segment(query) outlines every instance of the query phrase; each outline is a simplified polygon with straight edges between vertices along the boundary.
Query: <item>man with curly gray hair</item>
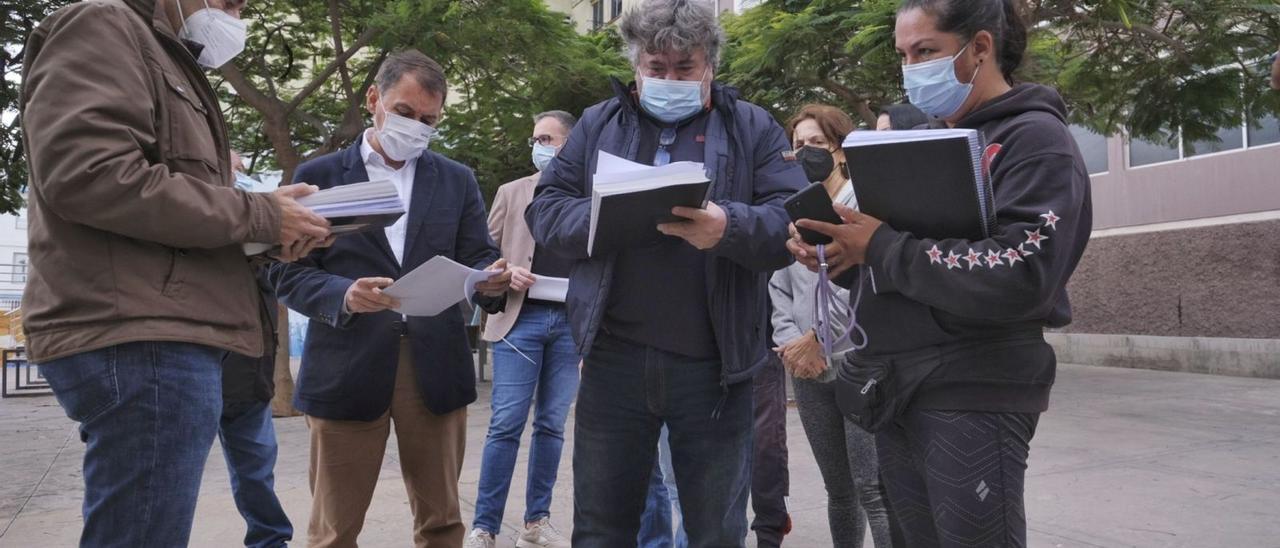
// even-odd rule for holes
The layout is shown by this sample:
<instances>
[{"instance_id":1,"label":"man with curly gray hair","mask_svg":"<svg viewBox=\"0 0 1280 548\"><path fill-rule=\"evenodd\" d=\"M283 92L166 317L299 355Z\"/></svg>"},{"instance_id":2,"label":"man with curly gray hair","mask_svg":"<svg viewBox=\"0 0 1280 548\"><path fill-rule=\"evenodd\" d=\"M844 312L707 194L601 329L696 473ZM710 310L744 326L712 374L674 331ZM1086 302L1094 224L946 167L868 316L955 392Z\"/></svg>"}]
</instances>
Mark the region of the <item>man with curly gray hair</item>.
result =
<instances>
[{"instance_id":1,"label":"man with curly gray hair","mask_svg":"<svg viewBox=\"0 0 1280 548\"><path fill-rule=\"evenodd\" d=\"M737 90L713 82L724 36L711 5L704 0L648 0L626 14L620 26L637 76L630 86L614 81L615 96L586 110L556 158L545 169L525 216L537 243L574 262L566 305L574 340L585 357L576 410L574 463L575 512L572 544L577 548L635 546L661 428L666 425L690 546L743 546L747 532L746 505L749 493L753 411L750 380L767 358L767 275L791 262L785 249L788 221L782 201L805 185L806 177L791 153L785 132L764 109L738 99ZM671 213L682 220L659 224L627 241L588 249L593 174L601 151L653 166L684 160L702 163L712 184L706 208L675 208Z\"/></svg>"}]
</instances>

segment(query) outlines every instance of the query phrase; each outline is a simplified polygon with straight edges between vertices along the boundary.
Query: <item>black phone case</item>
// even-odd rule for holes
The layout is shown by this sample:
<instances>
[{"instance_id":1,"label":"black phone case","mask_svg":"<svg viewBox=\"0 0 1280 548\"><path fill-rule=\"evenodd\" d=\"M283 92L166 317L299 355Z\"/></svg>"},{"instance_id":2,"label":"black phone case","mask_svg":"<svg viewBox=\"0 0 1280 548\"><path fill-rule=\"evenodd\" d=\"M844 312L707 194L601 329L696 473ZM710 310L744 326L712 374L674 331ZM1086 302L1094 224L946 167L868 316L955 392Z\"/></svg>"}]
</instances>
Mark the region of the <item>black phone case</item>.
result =
<instances>
[{"instance_id":1,"label":"black phone case","mask_svg":"<svg viewBox=\"0 0 1280 548\"><path fill-rule=\"evenodd\" d=\"M823 183L817 182L790 197L784 202L784 206L789 216L793 222L803 219L809 219L834 224L842 224L843 221L834 209L832 201ZM797 227L798 231L805 242L811 245L829 244L833 241L831 237L808 229Z\"/></svg>"}]
</instances>

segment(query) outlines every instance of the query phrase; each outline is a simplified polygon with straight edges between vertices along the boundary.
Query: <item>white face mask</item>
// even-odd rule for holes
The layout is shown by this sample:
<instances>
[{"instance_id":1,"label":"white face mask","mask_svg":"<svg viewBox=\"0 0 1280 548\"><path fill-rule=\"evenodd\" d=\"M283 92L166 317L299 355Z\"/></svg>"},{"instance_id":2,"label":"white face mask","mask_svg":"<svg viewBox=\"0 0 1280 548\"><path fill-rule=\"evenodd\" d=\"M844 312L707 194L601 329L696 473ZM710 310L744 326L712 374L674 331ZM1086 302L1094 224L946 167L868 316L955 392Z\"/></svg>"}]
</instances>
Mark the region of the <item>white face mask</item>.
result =
<instances>
[{"instance_id":1,"label":"white face mask","mask_svg":"<svg viewBox=\"0 0 1280 548\"><path fill-rule=\"evenodd\" d=\"M403 162L416 158L427 149L432 139L437 135L438 131L433 127L418 121L386 111L384 101L380 96L378 104L384 115L383 128L375 128L379 141L386 156L398 162Z\"/></svg>"},{"instance_id":2,"label":"white face mask","mask_svg":"<svg viewBox=\"0 0 1280 548\"><path fill-rule=\"evenodd\" d=\"M179 32L179 37L199 44L203 47L198 59L199 64L208 69L215 69L224 65L244 50L247 32L247 23L222 10L211 8L205 0L206 8L193 13L189 18L185 18L184 23ZM180 15L182 15L181 0L176 0Z\"/></svg>"}]
</instances>

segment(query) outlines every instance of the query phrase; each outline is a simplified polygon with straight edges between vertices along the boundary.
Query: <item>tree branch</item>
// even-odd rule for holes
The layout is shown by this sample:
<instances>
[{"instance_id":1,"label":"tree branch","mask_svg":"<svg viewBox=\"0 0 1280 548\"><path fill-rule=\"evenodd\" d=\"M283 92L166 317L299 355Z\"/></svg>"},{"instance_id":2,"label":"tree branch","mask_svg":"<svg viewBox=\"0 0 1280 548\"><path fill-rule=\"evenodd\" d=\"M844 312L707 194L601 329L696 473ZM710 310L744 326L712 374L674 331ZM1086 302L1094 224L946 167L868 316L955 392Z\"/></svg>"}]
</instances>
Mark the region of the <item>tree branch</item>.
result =
<instances>
[{"instance_id":1,"label":"tree branch","mask_svg":"<svg viewBox=\"0 0 1280 548\"><path fill-rule=\"evenodd\" d=\"M334 48L335 52L345 51L342 42L340 11L338 3L338 0L329 0L328 4ZM343 88L349 100L354 94L351 79L345 63L342 63L338 69L343 84Z\"/></svg>"},{"instance_id":2,"label":"tree branch","mask_svg":"<svg viewBox=\"0 0 1280 548\"><path fill-rule=\"evenodd\" d=\"M327 80L340 66L344 66L349 59L375 39L379 30L375 27L370 27L364 31L350 49L344 52L336 58L323 70L315 75L310 83L299 92L285 107L285 113L288 114L295 110L313 93L325 84Z\"/></svg>"}]
</instances>

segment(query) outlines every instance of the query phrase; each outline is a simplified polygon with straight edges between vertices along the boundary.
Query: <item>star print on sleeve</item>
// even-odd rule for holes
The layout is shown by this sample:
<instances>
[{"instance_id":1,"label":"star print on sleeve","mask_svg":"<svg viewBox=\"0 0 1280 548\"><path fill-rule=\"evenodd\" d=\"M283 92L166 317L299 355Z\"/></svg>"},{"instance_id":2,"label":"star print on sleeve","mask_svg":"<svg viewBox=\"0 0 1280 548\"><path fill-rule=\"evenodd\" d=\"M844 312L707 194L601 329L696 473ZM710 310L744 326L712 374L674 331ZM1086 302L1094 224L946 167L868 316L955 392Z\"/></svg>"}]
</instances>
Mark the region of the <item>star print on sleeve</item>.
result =
<instances>
[{"instance_id":1,"label":"star print on sleeve","mask_svg":"<svg viewBox=\"0 0 1280 548\"><path fill-rule=\"evenodd\" d=\"M1038 216L1043 220L1039 225L1033 226L1034 230L1023 230L1027 239L1015 247L1007 247L1001 246L993 250L985 250L969 247L958 250L950 249L945 251L935 244L925 252L932 264L944 266L948 270L972 271L977 267L994 269L999 266L1016 267L1018 263L1028 264L1027 258L1044 251L1045 242L1051 239L1045 231L1056 231L1056 224L1063 219L1051 210L1046 213ZM968 251L958 255L957 251ZM967 270L965 264L960 261L967 261ZM1035 250L1030 249L1033 245Z\"/></svg>"},{"instance_id":2,"label":"star print on sleeve","mask_svg":"<svg viewBox=\"0 0 1280 548\"><path fill-rule=\"evenodd\" d=\"M970 272L976 266L982 266L982 261L983 255L975 251L971 248L968 249L968 254L963 257L968 263Z\"/></svg>"},{"instance_id":3,"label":"star print on sleeve","mask_svg":"<svg viewBox=\"0 0 1280 548\"><path fill-rule=\"evenodd\" d=\"M1027 236L1027 244L1035 245L1038 250L1042 249L1041 242L1048 240L1050 239L1046 236L1042 235L1040 229L1036 229L1035 231L1024 231Z\"/></svg>"},{"instance_id":4,"label":"star print on sleeve","mask_svg":"<svg viewBox=\"0 0 1280 548\"><path fill-rule=\"evenodd\" d=\"M1040 215L1041 218L1045 219L1045 226L1051 229L1056 231L1056 224L1061 218L1055 214L1051 209L1048 213Z\"/></svg>"},{"instance_id":5,"label":"star print on sleeve","mask_svg":"<svg viewBox=\"0 0 1280 548\"><path fill-rule=\"evenodd\" d=\"M930 264L942 264L942 259L943 253L936 244L931 249L926 252L930 259Z\"/></svg>"},{"instance_id":6,"label":"star print on sleeve","mask_svg":"<svg viewBox=\"0 0 1280 548\"><path fill-rule=\"evenodd\" d=\"M945 260L946 265L948 270L957 269L961 269L962 265L960 264L961 256L956 254L954 251L950 251L948 255Z\"/></svg>"}]
</instances>

